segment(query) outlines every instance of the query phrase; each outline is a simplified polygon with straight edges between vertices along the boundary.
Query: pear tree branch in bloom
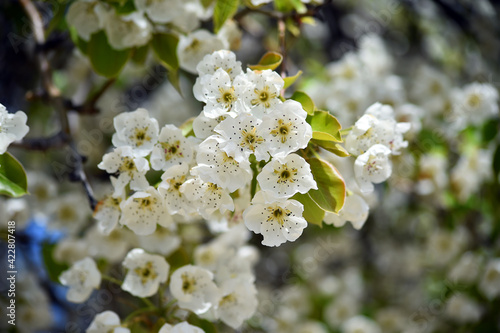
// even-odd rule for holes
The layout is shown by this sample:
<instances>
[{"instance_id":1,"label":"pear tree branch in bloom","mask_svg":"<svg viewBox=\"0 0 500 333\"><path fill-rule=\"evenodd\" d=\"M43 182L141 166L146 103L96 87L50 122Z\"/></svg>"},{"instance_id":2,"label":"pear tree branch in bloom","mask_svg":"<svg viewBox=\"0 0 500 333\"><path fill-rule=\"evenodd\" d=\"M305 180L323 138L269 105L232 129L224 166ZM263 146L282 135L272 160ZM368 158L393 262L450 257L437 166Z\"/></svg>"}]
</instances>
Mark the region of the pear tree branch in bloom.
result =
<instances>
[{"instance_id":1,"label":"pear tree branch in bloom","mask_svg":"<svg viewBox=\"0 0 500 333\"><path fill-rule=\"evenodd\" d=\"M93 210L97 203L83 167L83 157L78 152L74 141L72 135L68 119L66 106L58 88L53 84L51 67L44 51L42 49L37 55L37 59L40 69L41 80L43 88L52 106L57 113L61 127L60 133L41 142L39 144L37 140L27 140L20 146L31 149L33 147L38 150L45 150L51 148L56 148L64 145L70 148L74 163L69 177L71 181L78 181L82 183L92 209ZM45 35L42 18L35 6L30 0L19 0L31 23L36 44L39 46L44 45L46 40Z\"/></svg>"}]
</instances>

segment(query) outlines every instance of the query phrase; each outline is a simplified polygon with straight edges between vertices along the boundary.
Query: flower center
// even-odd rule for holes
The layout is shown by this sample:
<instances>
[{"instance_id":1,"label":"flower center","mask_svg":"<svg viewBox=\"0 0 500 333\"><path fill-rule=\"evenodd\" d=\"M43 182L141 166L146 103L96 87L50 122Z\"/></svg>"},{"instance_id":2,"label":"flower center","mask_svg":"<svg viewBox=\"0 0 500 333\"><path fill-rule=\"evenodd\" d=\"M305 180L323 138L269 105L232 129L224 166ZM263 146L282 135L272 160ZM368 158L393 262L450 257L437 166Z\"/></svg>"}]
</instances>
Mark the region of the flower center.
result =
<instances>
[{"instance_id":1,"label":"flower center","mask_svg":"<svg viewBox=\"0 0 500 333\"><path fill-rule=\"evenodd\" d=\"M242 141L240 144L241 147L248 147L251 151L255 151L256 144L260 144L265 141L264 140L264 139L256 134L256 127L254 127L249 131L244 129L241 131L242 137Z\"/></svg>"},{"instance_id":2,"label":"flower center","mask_svg":"<svg viewBox=\"0 0 500 333\"><path fill-rule=\"evenodd\" d=\"M236 99L236 97L234 93L235 89L234 87L228 88L230 89L219 88L219 92L221 93L221 97L217 99L217 102L223 104L226 108L230 108L232 104Z\"/></svg>"},{"instance_id":3,"label":"flower center","mask_svg":"<svg viewBox=\"0 0 500 333\"><path fill-rule=\"evenodd\" d=\"M138 147L144 144L144 141L151 141L151 137L148 135L147 134L148 127L147 127L139 129L139 128L134 129L136 130L135 131L134 135L130 137L132 140L135 139L136 143L137 148Z\"/></svg>"},{"instance_id":4,"label":"flower center","mask_svg":"<svg viewBox=\"0 0 500 333\"><path fill-rule=\"evenodd\" d=\"M278 119L278 125L269 133L275 137L279 136L280 138L281 143L285 143L286 142L288 138L288 134L290 133L292 126L292 122L286 123L281 119Z\"/></svg>"},{"instance_id":5,"label":"flower center","mask_svg":"<svg viewBox=\"0 0 500 333\"><path fill-rule=\"evenodd\" d=\"M162 148L164 149L165 159L167 161L171 159L176 154L182 157L183 155L182 151L180 149L180 141L178 140L171 144L169 143L161 143Z\"/></svg>"},{"instance_id":6,"label":"flower center","mask_svg":"<svg viewBox=\"0 0 500 333\"><path fill-rule=\"evenodd\" d=\"M283 225L287 217L291 215L291 211L283 208L281 207L276 206L274 207L267 207L267 211L269 212L269 215L267 219L267 222L275 221L279 223L281 225Z\"/></svg>"},{"instance_id":7,"label":"flower center","mask_svg":"<svg viewBox=\"0 0 500 333\"><path fill-rule=\"evenodd\" d=\"M251 101L251 105L254 106L259 104L264 105L265 108L269 108L271 105L271 100L277 97L277 93L271 93L269 87L270 86L266 86L261 90L257 89L254 89L254 93L256 94L256 98L252 100Z\"/></svg>"},{"instance_id":8,"label":"flower center","mask_svg":"<svg viewBox=\"0 0 500 333\"><path fill-rule=\"evenodd\" d=\"M195 278L192 277L185 273L181 276L182 280L182 289L184 293L190 294L194 292L195 291L197 282L196 282Z\"/></svg>"},{"instance_id":9,"label":"flower center","mask_svg":"<svg viewBox=\"0 0 500 333\"><path fill-rule=\"evenodd\" d=\"M148 261L144 266L136 268L134 271L140 278L143 285L149 280L153 280L158 276L155 271L153 265L152 261Z\"/></svg>"},{"instance_id":10,"label":"flower center","mask_svg":"<svg viewBox=\"0 0 500 333\"><path fill-rule=\"evenodd\" d=\"M297 174L297 169L288 167L287 164L285 164L274 170L274 173L278 175L278 182L279 184L283 184L288 182L292 183L295 182L294 176L298 175Z\"/></svg>"},{"instance_id":11,"label":"flower center","mask_svg":"<svg viewBox=\"0 0 500 333\"><path fill-rule=\"evenodd\" d=\"M468 98L467 102L470 107L474 108L478 107L481 103L481 97L476 94L471 94Z\"/></svg>"}]
</instances>

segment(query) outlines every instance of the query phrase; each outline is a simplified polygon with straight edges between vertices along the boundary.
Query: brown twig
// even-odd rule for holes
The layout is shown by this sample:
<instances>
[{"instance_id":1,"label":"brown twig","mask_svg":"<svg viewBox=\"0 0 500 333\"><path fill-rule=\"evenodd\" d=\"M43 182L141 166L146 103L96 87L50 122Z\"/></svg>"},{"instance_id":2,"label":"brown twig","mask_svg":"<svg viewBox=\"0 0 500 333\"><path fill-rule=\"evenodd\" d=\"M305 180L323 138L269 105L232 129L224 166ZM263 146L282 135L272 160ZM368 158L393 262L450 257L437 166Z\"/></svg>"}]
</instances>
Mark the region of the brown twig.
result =
<instances>
[{"instance_id":1,"label":"brown twig","mask_svg":"<svg viewBox=\"0 0 500 333\"><path fill-rule=\"evenodd\" d=\"M81 182L87 195L92 211L98 203L94 197L93 192L83 168L83 158L76 149L75 143L72 136L64 100L61 96L59 89L54 84L52 80L52 71L45 52L42 50L36 54L39 65L42 84L44 90L50 103L57 113L61 127L60 134L47 139L44 144L40 143L38 148L46 148L46 145L54 143L56 148L60 144L59 137L68 146L75 162L72 168L72 172L69 179ZM41 16L34 4L29 0L19 0L31 23L36 44L40 47L44 45L46 40L43 23ZM30 141L25 141L27 147L36 147L34 140Z\"/></svg>"}]
</instances>

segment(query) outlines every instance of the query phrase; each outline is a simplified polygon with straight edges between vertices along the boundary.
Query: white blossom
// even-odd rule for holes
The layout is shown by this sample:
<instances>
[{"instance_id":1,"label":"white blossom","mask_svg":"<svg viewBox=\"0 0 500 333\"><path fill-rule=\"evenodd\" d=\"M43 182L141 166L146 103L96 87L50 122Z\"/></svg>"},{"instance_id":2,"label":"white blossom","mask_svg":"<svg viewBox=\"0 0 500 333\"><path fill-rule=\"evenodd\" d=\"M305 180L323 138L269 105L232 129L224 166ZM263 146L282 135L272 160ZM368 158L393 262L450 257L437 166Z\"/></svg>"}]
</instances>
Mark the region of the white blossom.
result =
<instances>
[{"instance_id":1,"label":"white blossom","mask_svg":"<svg viewBox=\"0 0 500 333\"><path fill-rule=\"evenodd\" d=\"M139 246L145 250L149 252L161 254L164 256L168 256L179 248L181 244L181 238L176 234L175 230L171 230L170 228L158 227L156 231L152 234L144 236L137 236Z\"/></svg>"},{"instance_id":2,"label":"white blossom","mask_svg":"<svg viewBox=\"0 0 500 333\"><path fill-rule=\"evenodd\" d=\"M380 183L388 179L392 172L392 166L389 157L392 151L384 145L376 144L371 147L363 154L356 158L354 166L355 177L360 189L361 193L369 193L373 191L374 187L372 183Z\"/></svg>"},{"instance_id":3,"label":"white blossom","mask_svg":"<svg viewBox=\"0 0 500 333\"><path fill-rule=\"evenodd\" d=\"M403 134L410 129L410 123L396 123L392 107L378 103L375 103L367 109L365 113L355 124L349 133L346 138L346 149L351 153L355 155L360 155L366 152L372 146L376 144L381 144L386 146L391 149L392 153L396 155L400 154L399 149L407 147L408 143L403 138Z\"/></svg>"},{"instance_id":4,"label":"white blossom","mask_svg":"<svg viewBox=\"0 0 500 333\"><path fill-rule=\"evenodd\" d=\"M214 134L216 134L214 131L215 127L221 122L231 116L236 116L236 114L230 112L226 115L215 118L215 119L207 117L203 111L193 120L193 131L196 137L200 139L205 139Z\"/></svg>"},{"instance_id":5,"label":"white blossom","mask_svg":"<svg viewBox=\"0 0 500 333\"><path fill-rule=\"evenodd\" d=\"M250 84L244 75L240 74L233 81L229 75L224 69L220 68L212 75L205 75L199 80L200 90L196 96L198 99L206 104L203 109L204 113L207 117L214 118L227 115L227 113L231 111L236 113L247 112L248 108L244 103L242 96L243 92L250 89Z\"/></svg>"},{"instance_id":6,"label":"white blossom","mask_svg":"<svg viewBox=\"0 0 500 333\"><path fill-rule=\"evenodd\" d=\"M130 329L121 326L120 319L118 315L114 312L109 310L98 314L95 317L88 328L87 327L86 333L130 333Z\"/></svg>"},{"instance_id":7,"label":"white blossom","mask_svg":"<svg viewBox=\"0 0 500 333\"><path fill-rule=\"evenodd\" d=\"M358 230L362 228L368 217L369 211L369 207L366 201L360 196L354 193L346 197L344 205L338 214L328 212L327 211L323 220L327 224L332 224L336 227L340 227L344 226L346 222L351 222L354 228Z\"/></svg>"},{"instance_id":8,"label":"white blossom","mask_svg":"<svg viewBox=\"0 0 500 333\"><path fill-rule=\"evenodd\" d=\"M305 148L312 137L312 128L306 121L307 113L303 109L300 103L292 100L288 100L283 103L276 105L271 112L263 116L261 125L260 126L262 134L268 148L269 152L273 157L284 156L299 149Z\"/></svg>"},{"instance_id":9,"label":"white blossom","mask_svg":"<svg viewBox=\"0 0 500 333\"><path fill-rule=\"evenodd\" d=\"M200 328L196 326L190 325L190 324L186 322L182 322L173 326L169 324L164 324L160 329L158 333L204 333L204 331Z\"/></svg>"},{"instance_id":10,"label":"white blossom","mask_svg":"<svg viewBox=\"0 0 500 333\"><path fill-rule=\"evenodd\" d=\"M302 204L295 200L278 199L267 193L260 191L254 197L251 205L244 211L243 216L246 226L252 231L258 234L263 234L263 239L262 244L268 246L278 246L287 241L295 241L302 233L307 224L306 220L302 216L304 208Z\"/></svg>"},{"instance_id":11,"label":"white blossom","mask_svg":"<svg viewBox=\"0 0 500 333\"><path fill-rule=\"evenodd\" d=\"M121 202L120 206L122 213L119 223L126 226L138 235L148 235L154 232L157 224L168 228L173 222L171 217L165 207L163 199L154 187L150 187L143 191L135 193L126 200Z\"/></svg>"},{"instance_id":12,"label":"white blossom","mask_svg":"<svg viewBox=\"0 0 500 333\"><path fill-rule=\"evenodd\" d=\"M196 160L198 165L192 168L193 175L198 175L203 181L217 184L218 186L226 189L230 192L233 192L240 188L242 188L251 181L252 175L250 168L250 164L246 159L239 162L220 148L220 138L217 136L211 136L201 143L197 152Z\"/></svg>"},{"instance_id":13,"label":"white blossom","mask_svg":"<svg viewBox=\"0 0 500 333\"><path fill-rule=\"evenodd\" d=\"M178 269L171 275L170 284L170 290L172 294L177 300L180 307L192 311L197 314L202 314L209 310L212 306L216 305L220 298L219 291L213 280L213 274L209 271L203 268L191 265L187 265Z\"/></svg>"},{"instance_id":14,"label":"white blossom","mask_svg":"<svg viewBox=\"0 0 500 333\"><path fill-rule=\"evenodd\" d=\"M98 31L103 28L103 23L97 13L96 7L103 6L96 1L86 0L80 0L72 3L68 9L68 11L66 15L66 19L69 25L73 26L76 30L79 36L84 40L89 41L92 34ZM99 10L103 10L102 8Z\"/></svg>"},{"instance_id":15,"label":"white blossom","mask_svg":"<svg viewBox=\"0 0 500 333\"><path fill-rule=\"evenodd\" d=\"M191 201L180 191L180 187L185 183L188 178L189 172L188 164L183 163L183 164L173 166L163 173L161 182L158 186L159 193L164 197L164 201L168 210L172 214L180 214L186 216L192 214L195 210Z\"/></svg>"},{"instance_id":16,"label":"white blossom","mask_svg":"<svg viewBox=\"0 0 500 333\"><path fill-rule=\"evenodd\" d=\"M142 249L138 248L131 250L124 259L123 266L129 270L126 275L122 285L122 289L131 293L132 295L140 297L149 297L157 293L160 283L166 282L170 266L162 256L149 254Z\"/></svg>"},{"instance_id":17,"label":"white blossom","mask_svg":"<svg viewBox=\"0 0 500 333\"><path fill-rule=\"evenodd\" d=\"M251 113L259 118L273 110L277 105L282 103L280 99L279 99L281 91L284 86L284 82L280 75L276 72L271 70L253 71L247 68L246 78L252 84L243 92L242 97L246 104L251 106Z\"/></svg>"},{"instance_id":18,"label":"white blossom","mask_svg":"<svg viewBox=\"0 0 500 333\"><path fill-rule=\"evenodd\" d=\"M500 295L500 261L499 257L494 259L490 260L487 264L486 268L482 275L479 285L479 290L491 300Z\"/></svg>"},{"instance_id":19,"label":"white blossom","mask_svg":"<svg viewBox=\"0 0 500 333\"><path fill-rule=\"evenodd\" d=\"M255 313L258 304L257 295L257 291L254 285L244 280L231 280L221 286L221 297L215 309L215 315L223 322L234 329L236 329L242 325L244 321L250 318Z\"/></svg>"},{"instance_id":20,"label":"white blossom","mask_svg":"<svg viewBox=\"0 0 500 333\"><path fill-rule=\"evenodd\" d=\"M217 50L224 49L224 42L218 37L205 30L197 30L185 36L181 35L177 49L177 54L181 68L196 75L197 70L196 69L198 64L205 56Z\"/></svg>"},{"instance_id":21,"label":"white blossom","mask_svg":"<svg viewBox=\"0 0 500 333\"><path fill-rule=\"evenodd\" d=\"M221 135L220 140L219 140L221 149L238 162L247 161L250 155L254 154L257 161L264 160L268 160L269 156L265 142L262 136L262 130L258 125L262 122L254 116L247 114L241 114L234 118L228 117L215 127L215 131Z\"/></svg>"},{"instance_id":22,"label":"white blossom","mask_svg":"<svg viewBox=\"0 0 500 333\"><path fill-rule=\"evenodd\" d=\"M182 135L182 131L174 125L165 125L161 130L158 138L158 142L155 143L151 154L150 160L152 168L156 170L165 170L174 165L184 163L190 163L193 157L193 146L189 141L189 140Z\"/></svg>"},{"instance_id":23,"label":"white blossom","mask_svg":"<svg viewBox=\"0 0 500 333\"><path fill-rule=\"evenodd\" d=\"M382 332L380 328L376 322L369 318L361 315L356 316L352 317L345 321L342 325L341 329L343 333L380 333Z\"/></svg>"},{"instance_id":24,"label":"white blossom","mask_svg":"<svg viewBox=\"0 0 500 333\"><path fill-rule=\"evenodd\" d=\"M132 232L124 228L116 228L107 235L103 234L97 226L92 226L86 233L84 239L87 245L87 253L93 257L102 258L112 263L120 262L123 258L130 247L135 241L135 234Z\"/></svg>"},{"instance_id":25,"label":"white blossom","mask_svg":"<svg viewBox=\"0 0 500 333\"><path fill-rule=\"evenodd\" d=\"M67 294L67 299L72 302L77 303L81 303L88 299L93 290L99 288L101 281L101 275L93 259L88 257L87 257L71 265L71 268L65 271L60 275L59 279L63 285L70 287Z\"/></svg>"},{"instance_id":26,"label":"white blossom","mask_svg":"<svg viewBox=\"0 0 500 333\"><path fill-rule=\"evenodd\" d=\"M479 304L475 301L469 297L461 293L458 293L451 296L446 303L445 314L452 319L457 322L462 323L471 323L476 322L480 319L482 314L482 310Z\"/></svg>"},{"instance_id":27,"label":"white blossom","mask_svg":"<svg viewBox=\"0 0 500 333\"><path fill-rule=\"evenodd\" d=\"M317 189L317 185L311 172L310 166L303 158L296 154L291 154L285 157L272 159L261 171L257 177L257 180L262 190L271 192L278 198L287 198L292 196L298 192L303 194L312 189Z\"/></svg>"},{"instance_id":28,"label":"white blossom","mask_svg":"<svg viewBox=\"0 0 500 333\"><path fill-rule=\"evenodd\" d=\"M231 197L229 191L221 187L214 183L208 182L204 182L199 178L194 178L186 181L180 188L180 192L186 196L191 202L197 202L197 209L200 215L207 219L209 219L213 213L217 211L223 213L227 210L234 211L234 205L233 200Z\"/></svg>"},{"instance_id":29,"label":"white blossom","mask_svg":"<svg viewBox=\"0 0 500 333\"><path fill-rule=\"evenodd\" d=\"M124 198L123 196L115 197L112 195L108 195L102 200L98 203L94 211L93 216L97 221L100 232L107 236L117 225L121 214L120 204Z\"/></svg>"},{"instance_id":30,"label":"white blossom","mask_svg":"<svg viewBox=\"0 0 500 333\"><path fill-rule=\"evenodd\" d=\"M241 62L236 60L236 55L232 52L228 50L219 50L207 55L200 61L196 67L197 72L200 78L206 75L213 75L220 68L227 72L232 80L242 72ZM196 83L194 89L196 92ZM198 85L199 80L198 78L197 83Z\"/></svg>"},{"instance_id":31,"label":"white blossom","mask_svg":"<svg viewBox=\"0 0 500 333\"><path fill-rule=\"evenodd\" d=\"M145 108L140 108L135 111L122 113L114 118L114 125L116 132L112 138L112 142L115 147L128 146L133 148L134 157L144 157L150 153L158 139L159 126L157 120L149 116L149 112Z\"/></svg>"},{"instance_id":32,"label":"white blossom","mask_svg":"<svg viewBox=\"0 0 500 333\"><path fill-rule=\"evenodd\" d=\"M493 86L489 84L483 84L475 82L468 85L460 89L456 89L452 91L452 99L453 115L458 127L464 127L469 124L476 125L476 126L481 124L486 120L498 114L498 101L499 97L497 89Z\"/></svg>"},{"instance_id":33,"label":"white blossom","mask_svg":"<svg viewBox=\"0 0 500 333\"><path fill-rule=\"evenodd\" d=\"M151 38L152 26L146 18L143 13L135 11L127 15L119 15L115 13L114 9L103 10L98 13L104 23L104 27L109 43L114 49L121 50L134 47L142 46L148 43Z\"/></svg>"},{"instance_id":34,"label":"white blossom","mask_svg":"<svg viewBox=\"0 0 500 333\"><path fill-rule=\"evenodd\" d=\"M29 132L29 128L26 124L27 118L26 114L22 111L18 111L14 114L9 113L4 106L0 103L0 155L4 154L7 150L8 146L15 141L20 140Z\"/></svg>"},{"instance_id":35,"label":"white blossom","mask_svg":"<svg viewBox=\"0 0 500 333\"><path fill-rule=\"evenodd\" d=\"M105 154L101 163L99 163L97 167L109 173L119 173L118 178L114 179L112 177L112 182L115 190L113 195L119 197L123 195L126 186L130 183L130 188L137 191L146 189L149 185L145 175L149 168L149 163L144 157L136 157L132 148L128 146L117 147L113 152Z\"/></svg>"}]
</instances>

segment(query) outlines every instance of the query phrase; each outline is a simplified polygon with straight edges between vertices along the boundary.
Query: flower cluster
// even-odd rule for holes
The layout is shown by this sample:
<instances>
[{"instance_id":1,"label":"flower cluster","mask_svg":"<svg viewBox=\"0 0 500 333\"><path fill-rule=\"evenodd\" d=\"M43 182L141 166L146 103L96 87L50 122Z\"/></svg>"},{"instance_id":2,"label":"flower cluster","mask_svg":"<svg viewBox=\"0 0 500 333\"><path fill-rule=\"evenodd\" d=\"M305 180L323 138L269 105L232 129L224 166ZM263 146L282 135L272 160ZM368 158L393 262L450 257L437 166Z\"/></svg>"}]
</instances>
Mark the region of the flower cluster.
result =
<instances>
[{"instance_id":1,"label":"flower cluster","mask_svg":"<svg viewBox=\"0 0 500 333\"><path fill-rule=\"evenodd\" d=\"M98 167L111 174L114 193L102 201L94 213L102 231L109 234L118 224L126 226L138 235L151 235L158 226L173 228L175 224L170 216L175 215L189 221L199 216L207 220L218 220L228 212L242 214L245 223L249 229L264 236L263 245L276 246L286 241L293 241L300 236L307 223L302 216L303 204L290 198L297 193L304 194L317 187L309 165L306 160L295 152L306 147L312 136L312 128L306 121L307 114L300 103L292 100L281 101L280 94L285 82L276 72L269 70L243 72L240 63L231 51L218 51L204 57L197 67L199 76L194 87L195 97L205 103L202 113L192 121L193 136L184 137L182 130L172 125L166 125L160 129L157 120L150 117L146 109L139 109L133 112L120 114L113 120L116 131L112 139L115 150L105 155ZM151 169L163 172L160 182L154 187L149 184L145 174ZM255 193L260 188L249 206L249 201L235 201L236 197L246 197L249 192ZM129 190L136 191L129 196Z\"/></svg>"}]
</instances>

